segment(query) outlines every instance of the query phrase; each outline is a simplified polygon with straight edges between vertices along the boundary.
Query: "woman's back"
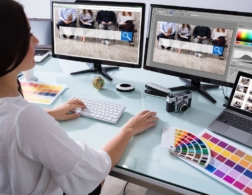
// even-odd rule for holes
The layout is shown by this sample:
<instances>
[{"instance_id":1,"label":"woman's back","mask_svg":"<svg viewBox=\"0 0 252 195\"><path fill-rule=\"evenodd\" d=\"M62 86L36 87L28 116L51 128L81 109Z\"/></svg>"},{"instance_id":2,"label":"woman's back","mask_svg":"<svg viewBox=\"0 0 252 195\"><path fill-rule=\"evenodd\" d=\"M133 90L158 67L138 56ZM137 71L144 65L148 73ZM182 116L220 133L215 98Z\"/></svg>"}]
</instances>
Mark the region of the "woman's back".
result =
<instances>
[{"instance_id":1,"label":"woman's back","mask_svg":"<svg viewBox=\"0 0 252 195\"><path fill-rule=\"evenodd\" d=\"M0 172L0 193L19 195L33 194L62 195L63 191L75 194L82 194L86 192L91 191L102 181L109 172L111 167L111 160L107 153L103 151L96 152L83 143L76 144L74 140L70 139L66 132L62 130L57 121L46 113L43 109L36 105L27 103L21 96L14 98L0 98L0 138L6 138L0 141ZM70 180L74 185L69 185Z\"/></svg>"},{"instance_id":2,"label":"woman's back","mask_svg":"<svg viewBox=\"0 0 252 195\"><path fill-rule=\"evenodd\" d=\"M14 97L0 98L0 157L1 161L0 166L0 194L34 194L39 194L48 191L44 188L48 188L49 191L54 191L57 195L57 190L61 193L61 188L55 189L55 184L52 178L51 172L40 163L29 158L25 156L23 152L20 149L20 141L22 142L26 135L28 138L32 134L26 134L22 131L20 132L17 124L23 125L21 123L26 121L20 121L20 114L26 114L27 111L32 111L33 105L29 104L20 96L18 97ZM34 141L39 138L34 137ZM48 183L49 180L52 183Z\"/></svg>"}]
</instances>

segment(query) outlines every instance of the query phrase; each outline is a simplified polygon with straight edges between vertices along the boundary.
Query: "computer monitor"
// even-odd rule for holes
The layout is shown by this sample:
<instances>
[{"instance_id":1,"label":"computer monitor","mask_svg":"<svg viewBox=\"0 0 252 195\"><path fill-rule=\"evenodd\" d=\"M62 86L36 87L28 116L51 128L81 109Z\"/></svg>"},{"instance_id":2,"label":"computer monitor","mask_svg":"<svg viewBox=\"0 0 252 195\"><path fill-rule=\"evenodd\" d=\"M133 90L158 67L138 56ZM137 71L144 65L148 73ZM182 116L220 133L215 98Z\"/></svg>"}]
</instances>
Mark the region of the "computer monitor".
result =
<instances>
[{"instance_id":1,"label":"computer monitor","mask_svg":"<svg viewBox=\"0 0 252 195\"><path fill-rule=\"evenodd\" d=\"M144 62L144 69L180 77L186 82L185 86L170 88L172 90L178 90L189 89L197 91L213 102L216 103L215 99L206 92L206 89L220 87L217 85L232 87L238 71L242 71L252 73L252 13L247 13L230 11L203 9L185 7L156 5L151 5L148 31L146 43ZM201 84L201 82L212 83L218 85Z\"/></svg>"},{"instance_id":2,"label":"computer monitor","mask_svg":"<svg viewBox=\"0 0 252 195\"><path fill-rule=\"evenodd\" d=\"M144 26L145 4L141 3L106 2L92 1L60 2L56 1L52 3L52 55L53 57L86 62L93 63L92 69L71 73L72 74L77 74L91 72L99 73L110 80L113 80L107 73L108 70L116 69L122 67L141 68L142 61L143 45ZM115 67L102 67L101 64L117 66Z\"/></svg>"},{"instance_id":3,"label":"computer monitor","mask_svg":"<svg viewBox=\"0 0 252 195\"><path fill-rule=\"evenodd\" d=\"M49 19L44 19L28 18L31 30L31 31L35 37L39 40L39 44L35 46L37 47L35 48L39 48L46 49L44 48L51 49L51 20Z\"/></svg>"}]
</instances>

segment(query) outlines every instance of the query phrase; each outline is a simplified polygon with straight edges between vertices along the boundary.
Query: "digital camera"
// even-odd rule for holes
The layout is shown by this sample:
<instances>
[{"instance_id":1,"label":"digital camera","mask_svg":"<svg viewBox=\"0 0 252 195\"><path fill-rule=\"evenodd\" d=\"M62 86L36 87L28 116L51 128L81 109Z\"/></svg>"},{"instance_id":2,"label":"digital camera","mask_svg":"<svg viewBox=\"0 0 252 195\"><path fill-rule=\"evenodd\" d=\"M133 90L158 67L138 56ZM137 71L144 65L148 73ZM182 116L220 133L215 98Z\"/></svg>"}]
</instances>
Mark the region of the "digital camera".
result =
<instances>
[{"instance_id":1,"label":"digital camera","mask_svg":"<svg viewBox=\"0 0 252 195\"><path fill-rule=\"evenodd\" d=\"M188 90L188 91L176 93L174 94L170 94L167 96L166 109L167 112L183 112L187 110L191 105L192 95L191 91Z\"/></svg>"}]
</instances>

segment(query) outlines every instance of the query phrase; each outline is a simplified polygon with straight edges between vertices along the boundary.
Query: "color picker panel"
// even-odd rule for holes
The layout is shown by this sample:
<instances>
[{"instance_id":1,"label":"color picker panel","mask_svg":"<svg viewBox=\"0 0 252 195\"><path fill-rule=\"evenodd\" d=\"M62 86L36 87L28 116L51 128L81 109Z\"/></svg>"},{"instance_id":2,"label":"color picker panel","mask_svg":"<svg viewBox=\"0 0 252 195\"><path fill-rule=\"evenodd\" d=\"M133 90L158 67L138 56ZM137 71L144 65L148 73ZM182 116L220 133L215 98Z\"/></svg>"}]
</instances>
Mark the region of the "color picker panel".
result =
<instances>
[{"instance_id":1,"label":"color picker panel","mask_svg":"<svg viewBox=\"0 0 252 195\"><path fill-rule=\"evenodd\" d=\"M22 90L23 90L24 97L28 102L35 103L50 105L59 95L65 88L67 86L63 85L54 85L36 82L27 82L21 81Z\"/></svg>"},{"instance_id":2,"label":"color picker panel","mask_svg":"<svg viewBox=\"0 0 252 195\"><path fill-rule=\"evenodd\" d=\"M239 29L237 33L236 40L236 41L245 42L252 43L252 30L243 29Z\"/></svg>"},{"instance_id":3,"label":"color picker panel","mask_svg":"<svg viewBox=\"0 0 252 195\"><path fill-rule=\"evenodd\" d=\"M241 149L230 141L219 136L205 129L201 136L201 137L209 147L211 150L212 160L208 166L205 169L206 172L213 177L219 180L223 183L231 187L242 194L247 194L252 195L252 155L245 151Z\"/></svg>"},{"instance_id":4,"label":"color picker panel","mask_svg":"<svg viewBox=\"0 0 252 195\"><path fill-rule=\"evenodd\" d=\"M175 129L174 138L174 147L171 147L170 150L173 154L179 157L193 162L203 167L205 167L210 163L211 159L211 155L209 147L199 138L191 133L187 131L179 129Z\"/></svg>"}]
</instances>

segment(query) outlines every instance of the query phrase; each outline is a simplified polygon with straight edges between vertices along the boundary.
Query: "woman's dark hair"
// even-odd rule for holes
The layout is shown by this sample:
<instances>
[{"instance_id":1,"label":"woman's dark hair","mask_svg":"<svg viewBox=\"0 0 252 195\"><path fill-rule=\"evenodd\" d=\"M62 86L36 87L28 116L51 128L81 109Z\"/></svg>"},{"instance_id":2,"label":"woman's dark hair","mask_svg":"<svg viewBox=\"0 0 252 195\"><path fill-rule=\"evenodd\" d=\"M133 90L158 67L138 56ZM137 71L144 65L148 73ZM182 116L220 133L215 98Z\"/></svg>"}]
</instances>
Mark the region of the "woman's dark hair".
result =
<instances>
[{"instance_id":1,"label":"woman's dark hair","mask_svg":"<svg viewBox=\"0 0 252 195\"><path fill-rule=\"evenodd\" d=\"M191 26L188 24L182 24L182 29L186 28L185 27L190 31L191 30Z\"/></svg>"},{"instance_id":2,"label":"woman's dark hair","mask_svg":"<svg viewBox=\"0 0 252 195\"><path fill-rule=\"evenodd\" d=\"M122 14L122 16L126 16L126 13L128 13L129 16L132 16L132 13L130 12L128 12L123 11Z\"/></svg>"},{"instance_id":3,"label":"woman's dark hair","mask_svg":"<svg viewBox=\"0 0 252 195\"><path fill-rule=\"evenodd\" d=\"M218 32L223 31L221 32L225 32L225 29L223 28L217 28L216 32L217 31Z\"/></svg>"},{"instance_id":4,"label":"woman's dark hair","mask_svg":"<svg viewBox=\"0 0 252 195\"><path fill-rule=\"evenodd\" d=\"M1 20L0 25L0 77L5 75L12 71L22 62L26 55L28 51L30 43L30 29L26 15L23 8L21 4L20 4L14 0L1 0L0 7L0 16ZM18 79L17 80L18 86L18 90L22 96L23 95L20 83Z\"/></svg>"},{"instance_id":5,"label":"woman's dark hair","mask_svg":"<svg viewBox=\"0 0 252 195\"><path fill-rule=\"evenodd\" d=\"M93 16L93 12L90 10L83 9L83 15L86 15L87 13L87 11L92 18Z\"/></svg>"}]
</instances>

